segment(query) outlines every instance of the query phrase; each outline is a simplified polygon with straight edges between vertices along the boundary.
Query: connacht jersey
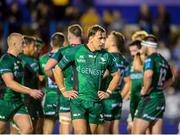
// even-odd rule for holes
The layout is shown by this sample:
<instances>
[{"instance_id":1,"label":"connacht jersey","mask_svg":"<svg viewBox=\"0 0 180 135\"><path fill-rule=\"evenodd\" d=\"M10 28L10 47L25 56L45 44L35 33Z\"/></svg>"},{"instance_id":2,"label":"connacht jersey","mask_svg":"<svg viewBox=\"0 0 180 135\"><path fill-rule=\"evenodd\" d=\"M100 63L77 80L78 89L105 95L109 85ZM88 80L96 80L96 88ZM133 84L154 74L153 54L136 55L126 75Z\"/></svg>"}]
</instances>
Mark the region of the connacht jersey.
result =
<instances>
[{"instance_id":1,"label":"connacht jersey","mask_svg":"<svg viewBox=\"0 0 180 135\"><path fill-rule=\"evenodd\" d=\"M161 55L157 53L152 53L154 54L149 55L146 59L144 63L144 73L147 70L152 70L153 72L152 80L152 84L151 85L152 89L150 93L150 94L155 92L158 93L158 92L163 90L163 88L164 82L172 77L172 73L170 67L168 63Z\"/></svg>"},{"instance_id":2,"label":"connacht jersey","mask_svg":"<svg viewBox=\"0 0 180 135\"><path fill-rule=\"evenodd\" d=\"M5 54L1 57L0 62L0 74L1 76L6 73L12 73L14 78L13 79L17 82L21 84L22 83L23 73L23 69L21 61L18 57L16 57L13 55L6 53L8 54ZM21 93L16 92L6 86L5 89L5 91L3 95L2 99L6 101L16 102L20 102L21 104L22 100Z\"/></svg>"},{"instance_id":3,"label":"connacht jersey","mask_svg":"<svg viewBox=\"0 0 180 135\"><path fill-rule=\"evenodd\" d=\"M128 68L127 73L126 71L126 76L130 76L131 80L131 95L135 95L140 96L140 91L142 87L143 83L143 72L139 72L135 71L132 62Z\"/></svg>"},{"instance_id":4,"label":"connacht jersey","mask_svg":"<svg viewBox=\"0 0 180 135\"><path fill-rule=\"evenodd\" d=\"M24 70L23 85L27 86L28 87L36 89L38 88L38 84L39 80L38 78L39 70L39 64L37 60L29 56L22 54L21 53L20 57L22 61Z\"/></svg>"},{"instance_id":5,"label":"connacht jersey","mask_svg":"<svg viewBox=\"0 0 180 135\"><path fill-rule=\"evenodd\" d=\"M97 93L100 89L101 87L101 83L105 70L107 69L112 73L118 71L118 68L117 68L113 59L112 55L107 52L104 50L93 52L91 52L87 46L88 45L79 45L68 53L69 54L64 55L58 65L61 69L65 69L71 62L72 65L73 63L76 70L77 75L76 79L78 80L73 82L76 83L78 92L78 97L81 99L95 101L99 101L99 98Z\"/></svg>"},{"instance_id":6,"label":"connacht jersey","mask_svg":"<svg viewBox=\"0 0 180 135\"><path fill-rule=\"evenodd\" d=\"M72 90L74 86L73 77L73 70L72 66L68 65L70 66L65 67L67 68L63 70L63 74L65 79L64 81L66 89L68 90ZM61 61L62 56L67 55L72 51L73 51L73 49L77 46L75 45L68 45L68 46L61 48L55 53L50 57L54 59L59 63L60 59Z\"/></svg>"},{"instance_id":7,"label":"connacht jersey","mask_svg":"<svg viewBox=\"0 0 180 135\"><path fill-rule=\"evenodd\" d=\"M49 53L47 53L43 55L40 59L40 68L42 72L45 76L46 82L46 92L48 92L52 91L57 92L57 85L55 85L55 83L48 77L47 76L44 70L44 67L47 62L51 56L53 54Z\"/></svg>"},{"instance_id":8,"label":"connacht jersey","mask_svg":"<svg viewBox=\"0 0 180 135\"><path fill-rule=\"evenodd\" d=\"M112 98L116 96L114 95L118 95L120 94L119 92L122 88L124 84L123 79L125 70L127 70L128 64L128 63L125 58L124 56L123 56L119 53L111 53L111 54L113 57L114 63L115 61L115 65L119 70L120 68L120 80L119 85L115 91L113 92L111 98L112 96ZM102 84L102 88L103 90L107 90L108 87L111 80L112 80L112 76L110 75L105 79L104 80Z\"/></svg>"}]
</instances>

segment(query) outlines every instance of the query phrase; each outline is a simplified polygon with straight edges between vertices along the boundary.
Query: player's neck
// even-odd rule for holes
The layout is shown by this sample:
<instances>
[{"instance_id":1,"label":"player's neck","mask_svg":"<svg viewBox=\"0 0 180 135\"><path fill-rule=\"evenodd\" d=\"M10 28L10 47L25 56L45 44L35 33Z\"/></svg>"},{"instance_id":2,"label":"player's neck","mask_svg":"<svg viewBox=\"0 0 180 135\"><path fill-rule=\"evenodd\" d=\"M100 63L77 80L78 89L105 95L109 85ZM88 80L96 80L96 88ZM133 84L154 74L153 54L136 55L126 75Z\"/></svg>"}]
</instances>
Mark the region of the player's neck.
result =
<instances>
[{"instance_id":1,"label":"player's neck","mask_svg":"<svg viewBox=\"0 0 180 135\"><path fill-rule=\"evenodd\" d=\"M68 43L75 45L81 44L81 40L79 39L75 39L77 40L73 40Z\"/></svg>"},{"instance_id":2,"label":"player's neck","mask_svg":"<svg viewBox=\"0 0 180 135\"><path fill-rule=\"evenodd\" d=\"M8 53L16 57L19 55L19 52L15 51L17 50L11 49L9 48L7 52Z\"/></svg>"},{"instance_id":3,"label":"player's neck","mask_svg":"<svg viewBox=\"0 0 180 135\"><path fill-rule=\"evenodd\" d=\"M93 44L89 43L88 42L87 46L91 52L95 52L96 51L94 47L93 48Z\"/></svg>"}]
</instances>

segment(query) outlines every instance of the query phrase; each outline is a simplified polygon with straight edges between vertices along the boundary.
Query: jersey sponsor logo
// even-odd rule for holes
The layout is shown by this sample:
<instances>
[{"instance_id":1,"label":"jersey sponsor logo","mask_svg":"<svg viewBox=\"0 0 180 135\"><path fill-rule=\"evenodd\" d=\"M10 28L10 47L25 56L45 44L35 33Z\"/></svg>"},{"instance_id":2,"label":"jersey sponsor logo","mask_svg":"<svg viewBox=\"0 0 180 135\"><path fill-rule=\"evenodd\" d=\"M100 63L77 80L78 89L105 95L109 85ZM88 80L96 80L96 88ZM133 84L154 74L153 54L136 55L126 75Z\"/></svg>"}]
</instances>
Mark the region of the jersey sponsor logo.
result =
<instances>
[{"instance_id":1,"label":"jersey sponsor logo","mask_svg":"<svg viewBox=\"0 0 180 135\"><path fill-rule=\"evenodd\" d=\"M0 119L5 119L5 116L0 115Z\"/></svg>"},{"instance_id":2,"label":"jersey sponsor logo","mask_svg":"<svg viewBox=\"0 0 180 135\"><path fill-rule=\"evenodd\" d=\"M141 73L133 73L135 74L131 74L131 79L142 79L143 78L143 74Z\"/></svg>"},{"instance_id":3,"label":"jersey sponsor logo","mask_svg":"<svg viewBox=\"0 0 180 135\"><path fill-rule=\"evenodd\" d=\"M85 63L87 61L85 60L83 55L80 55L78 59L77 58L77 62L81 63Z\"/></svg>"},{"instance_id":4,"label":"jersey sponsor logo","mask_svg":"<svg viewBox=\"0 0 180 135\"><path fill-rule=\"evenodd\" d=\"M96 58L96 56L92 55L88 55L89 58Z\"/></svg>"},{"instance_id":5,"label":"jersey sponsor logo","mask_svg":"<svg viewBox=\"0 0 180 135\"><path fill-rule=\"evenodd\" d=\"M156 118L156 117L149 116L148 114L144 114L143 117L143 118L147 118L153 120L157 119Z\"/></svg>"},{"instance_id":6,"label":"jersey sponsor logo","mask_svg":"<svg viewBox=\"0 0 180 135\"><path fill-rule=\"evenodd\" d=\"M84 74L89 74L99 76L99 75L103 75L103 71L101 70L90 68L86 67L82 68L84 67L80 68L82 67L77 67L77 71Z\"/></svg>"},{"instance_id":7,"label":"jersey sponsor logo","mask_svg":"<svg viewBox=\"0 0 180 135\"><path fill-rule=\"evenodd\" d=\"M60 107L60 110L66 111L70 111L70 107Z\"/></svg>"},{"instance_id":8,"label":"jersey sponsor logo","mask_svg":"<svg viewBox=\"0 0 180 135\"><path fill-rule=\"evenodd\" d=\"M100 60L102 60L98 63L102 64L106 64L106 62L107 60L102 57L100 57Z\"/></svg>"},{"instance_id":9,"label":"jersey sponsor logo","mask_svg":"<svg viewBox=\"0 0 180 135\"><path fill-rule=\"evenodd\" d=\"M55 112L51 112L53 111L49 112L45 112L45 115L55 115Z\"/></svg>"},{"instance_id":10,"label":"jersey sponsor logo","mask_svg":"<svg viewBox=\"0 0 180 135\"><path fill-rule=\"evenodd\" d=\"M104 117L108 118L112 118L112 114L104 114Z\"/></svg>"},{"instance_id":11,"label":"jersey sponsor logo","mask_svg":"<svg viewBox=\"0 0 180 135\"><path fill-rule=\"evenodd\" d=\"M160 107L162 106L158 106L157 108L156 106L156 110L164 110L166 108L164 106Z\"/></svg>"},{"instance_id":12,"label":"jersey sponsor logo","mask_svg":"<svg viewBox=\"0 0 180 135\"><path fill-rule=\"evenodd\" d=\"M19 65L18 67L17 63L14 63L14 68L15 70L19 69Z\"/></svg>"},{"instance_id":13,"label":"jersey sponsor logo","mask_svg":"<svg viewBox=\"0 0 180 135\"><path fill-rule=\"evenodd\" d=\"M76 113L72 115L75 117L81 116L81 114L80 113Z\"/></svg>"},{"instance_id":14,"label":"jersey sponsor logo","mask_svg":"<svg viewBox=\"0 0 180 135\"><path fill-rule=\"evenodd\" d=\"M80 55L79 58L84 58L84 56L82 55Z\"/></svg>"}]
</instances>

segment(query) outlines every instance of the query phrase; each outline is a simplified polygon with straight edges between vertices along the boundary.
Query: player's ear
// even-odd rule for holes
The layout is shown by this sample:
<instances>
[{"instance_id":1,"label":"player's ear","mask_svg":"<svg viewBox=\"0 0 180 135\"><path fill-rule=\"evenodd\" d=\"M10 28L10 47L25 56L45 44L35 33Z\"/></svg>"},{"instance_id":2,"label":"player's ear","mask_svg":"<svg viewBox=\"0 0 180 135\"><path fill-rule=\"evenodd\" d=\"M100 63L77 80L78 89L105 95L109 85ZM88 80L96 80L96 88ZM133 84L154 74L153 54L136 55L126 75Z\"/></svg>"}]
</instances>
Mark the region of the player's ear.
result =
<instances>
[{"instance_id":1,"label":"player's ear","mask_svg":"<svg viewBox=\"0 0 180 135\"><path fill-rule=\"evenodd\" d=\"M93 40L93 37L95 36L90 36L88 41L89 41L90 44Z\"/></svg>"}]
</instances>

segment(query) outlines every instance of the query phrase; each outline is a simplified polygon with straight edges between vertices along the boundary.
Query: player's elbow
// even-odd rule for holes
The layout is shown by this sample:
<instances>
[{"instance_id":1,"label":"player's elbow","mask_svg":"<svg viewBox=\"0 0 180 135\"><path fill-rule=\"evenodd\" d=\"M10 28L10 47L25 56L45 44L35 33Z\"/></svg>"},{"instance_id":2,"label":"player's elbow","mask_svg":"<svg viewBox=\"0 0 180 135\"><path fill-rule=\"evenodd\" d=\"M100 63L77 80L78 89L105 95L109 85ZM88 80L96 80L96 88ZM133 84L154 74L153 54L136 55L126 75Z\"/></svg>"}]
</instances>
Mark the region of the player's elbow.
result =
<instances>
[{"instance_id":1,"label":"player's elbow","mask_svg":"<svg viewBox=\"0 0 180 135\"><path fill-rule=\"evenodd\" d=\"M13 80L9 80L5 82L6 86L11 89L15 88L13 87L14 85L14 81Z\"/></svg>"},{"instance_id":2,"label":"player's elbow","mask_svg":"<svg viewBox=\"0 0 180 135\"><path fill-rule=\"evenodd\" d=\"M47 64L46 64L44 68L45 73L49 72L51 69Z\"/></svg>"}]
</instances>

